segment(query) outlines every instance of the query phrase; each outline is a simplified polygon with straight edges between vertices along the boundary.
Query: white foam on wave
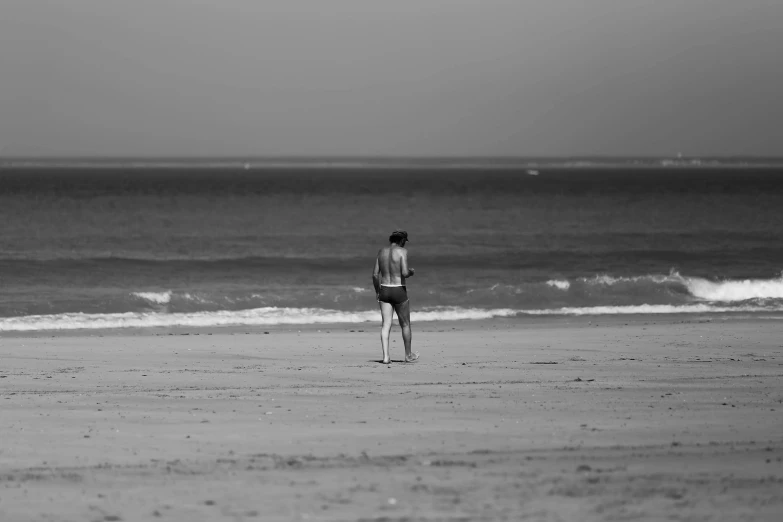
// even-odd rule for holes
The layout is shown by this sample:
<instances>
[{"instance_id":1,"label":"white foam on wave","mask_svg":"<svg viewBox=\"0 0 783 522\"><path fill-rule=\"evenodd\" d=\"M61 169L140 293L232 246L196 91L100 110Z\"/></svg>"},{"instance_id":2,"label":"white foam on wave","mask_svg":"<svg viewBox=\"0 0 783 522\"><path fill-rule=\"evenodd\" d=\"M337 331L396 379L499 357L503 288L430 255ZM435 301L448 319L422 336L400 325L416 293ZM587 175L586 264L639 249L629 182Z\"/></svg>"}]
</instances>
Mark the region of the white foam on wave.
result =
<instances>
[{"instance_id":1,"label":"white foam on wave","mask_svg":"<svg viewBox=\"0 0 783 522\"><path fill-rule=\"evenodd\" d=\"M677 282L683 282L684 278L674 271L668 275L649 275L626 277L616 277L604 274L595 276L588 278L583 277L578 280L589 285L596 285L611 286L623 283L637 283L643 281L647 281L656 283Z\"/></svg>"},{"instance_id":2,"label":"white foam on wave","mask_svg":"<svg viewBox=\"0 0 783 522\"><path fill-rule=\"evenodd\" d=\"M132 295L150 302L157 304L167 304L171 301L172 293L170 290L165 292L133 292Z\"/></svg>"},{"instance_id":3,"label":"white foam on wave","mask_svg":"<svg viewBox=\"0 0 783 522\"><path fill-rule=\"evenodd\" d=\"M95 314L74 313L0 318L0 331L24 331L177 327L263 326L276 325L332 324L347 323L379 322L380 316L377 310L352 312L315 308L288 308L267 307L238 311L221 311L186 313L129 313ZM554 309L519 310L515 309L483 309L451 307L441 307L412 312L411 318L415 322L490 319L500 317L531 316L574 316L597 315L723 313L765 313L783 312L783 305L769 305L717 306L704 303L683 305L647 305L621 306L569 307Z\"/></svg>"},{"instance_id":4,"label":"white foam on wave","mask_svg":"<svg viewBox=\"0 0 783 522\"><path fill-rule=\"evenodd\" d=\"M629 277L616 277L608 275L599 275L589 278L582 278L578 279L585 284L611 286L623 283L651 282L656 284L677 283L684 285L690 294L699 300L713 302L738 302L756 299L783 299L783 275L773 279L757 279L735 280L712 281L703 278L683 276L674 270L670 275L649 275ZM554 286L558 281L549 281L550 286Z\"/></svg>"},{"instance_id":5,"label":"white foam on wave","mask_svg":"<svg viewBox=\"0 0 783 522\"><path fill-rule=\"evenodd\" d=\"M684 282L690 292L693 296L706 301L719 302L735 302L753 299L783 299L783 276L776 279L766 280L733 280L714 282L699 278L685 278Z\"/></svg>"},{"instance_id":6,"label":"white foam on wave","mask_svg":"<svg viewBox=\"0 0 783 522\"><path fill-rule=\"evenodd\" d=\"M703 303L701 304L675 305L653 305L605 306L583 307L565 307L557 309L525 310L518 310L519 315L571 315L575 316L592 315L623 315L646 314L680 314L703 313L731 313L740 312L747 313L770 312L783 312L783 306L757 306L753 305L741 306L717 306Z\"/></svg>"},{"instance_id":7,"label":"white foam on wave","mask_svg":"<svg viewBox=\"0 0 783 522\"><path fill-rule=\"evenodd\" d=\"M221 311L186 313L130 313L94 314L74 313L0 318L0 331L26 331L129 328L251 326L341 323L355 323L380 321L379 311L349 312L317 308L288 308L267 307L238 311ZM411 314L412 321L463 320L513 316L518 312L510 309L498 309L490 310L450 307L426 309Z\"/></svg>"},{"instance_id":8,"label":"white foam on wave","mask_svg":"<svg viewBox=\"0 0 783 522\"><path fill-rule=\"evenodd\" d=\"M520 311L512 309L467 309L456 307L441 307L432 309L411 313L411 321L418 321L460 320L469 320L488 319L496 317L511 317L517 315ZM377 311L372 313L377 315Z\"/></svg>"},{"instance_id":9,"label":"white foam on wave","mask_svg":"<svg viewBox=\"0 0 783 522\"><path fill-rule=\"evenodd\" d=\"M211 302L209 300L199 296L188 293L186 293L181 296L185 300L201 304L210 304Z\"/></svg>"},{"instance_id":10,"label":"white foam on wave","mask_svg":"<svg viewBox=\"0 0 783 522\"><path fill-rule=\"evenodd\" d=\"M545 283L549 286L556 288L564 291L569 289L571 285L570 281L564 280L550 280Z\"/></svg>"}]
</instances>

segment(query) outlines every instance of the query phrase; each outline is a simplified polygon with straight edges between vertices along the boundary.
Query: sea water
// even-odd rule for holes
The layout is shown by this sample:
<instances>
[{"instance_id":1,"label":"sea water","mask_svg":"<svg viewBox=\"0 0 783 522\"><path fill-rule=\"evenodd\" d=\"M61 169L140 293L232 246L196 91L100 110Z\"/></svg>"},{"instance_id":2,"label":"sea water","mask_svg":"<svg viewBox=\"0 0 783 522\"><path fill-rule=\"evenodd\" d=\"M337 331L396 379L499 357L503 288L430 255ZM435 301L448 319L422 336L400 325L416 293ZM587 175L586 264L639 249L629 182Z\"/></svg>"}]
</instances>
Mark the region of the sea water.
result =
<instances>
[{"instance_id":1,"label":"sea water","mask_svg":"<svg viewBox=\"0 0 783 522\"><path fill-rule=\"evenodd\" d=\"M729 166L710 168L641 168L630 164L608 168L537 168L535 177L523 168L482 166L447 168L340 165L312 168L287 165L248 169L241 166L137 165L4 167L0 173L0 331L127 327L304 324L379 321L371 276L376 254L395 228L409 231L409 262L417 274L407 282L414 321L553 315L668 313L691 314L783 314L783 170Z\"/></svg>"}]
</instances>

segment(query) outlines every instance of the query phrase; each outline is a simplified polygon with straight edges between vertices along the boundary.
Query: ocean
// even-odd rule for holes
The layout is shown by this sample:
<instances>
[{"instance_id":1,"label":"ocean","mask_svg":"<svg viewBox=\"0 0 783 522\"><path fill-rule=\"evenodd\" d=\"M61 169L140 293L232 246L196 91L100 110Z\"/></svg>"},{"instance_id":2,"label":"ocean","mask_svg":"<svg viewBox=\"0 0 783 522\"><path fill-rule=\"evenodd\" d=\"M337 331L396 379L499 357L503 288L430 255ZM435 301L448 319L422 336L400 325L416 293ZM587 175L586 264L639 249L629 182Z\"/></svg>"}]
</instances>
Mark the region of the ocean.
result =
<instances>
[{"instance_id":1,"label":"ocean","mask_svg":"<svg viewBox=\"0 0 783 522\"><path fill-rule=\"evenodd\" d=\"M258 325L378 322L380 318L371 279L375 256L395 228L409 231L409 263L417 272L408 285L414 321L553 315L690 314L751 314L783 318L783 169L735 166L690 168L635 166L530 169L484 166L462 168L343 166L312 168L290 165L253 168L238 166L182 166L139 165L2 167L0 176L0 331L21 331L170 326Z\"/></svg>"}]
</instances>

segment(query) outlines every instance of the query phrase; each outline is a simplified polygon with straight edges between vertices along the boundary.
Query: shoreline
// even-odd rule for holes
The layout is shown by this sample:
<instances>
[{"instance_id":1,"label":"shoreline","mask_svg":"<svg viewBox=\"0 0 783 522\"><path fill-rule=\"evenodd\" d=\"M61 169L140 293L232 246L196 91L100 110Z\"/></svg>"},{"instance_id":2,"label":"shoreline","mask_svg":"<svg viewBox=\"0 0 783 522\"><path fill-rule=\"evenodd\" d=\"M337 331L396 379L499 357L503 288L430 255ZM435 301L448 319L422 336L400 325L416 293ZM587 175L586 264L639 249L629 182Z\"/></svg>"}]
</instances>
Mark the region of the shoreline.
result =
<instances>
[{"instance_id":1,"label":"shoreline","mask_svg":"<svg viewBox=\"0 0 783 522\"><path fill-rule=\"evenodd\" d=\"M732 314L627 314L629 315L577 316L545 316L541 315L509 317L497 317L481 319L412 321L414 330L429 331L457 328L464 329L485 328L492 325L505 327L586 325L591 324L629 324L655 322L696 322L774 320L779 318L759 319L744 314L738 317ZM377 321L292 324L204 326L137 327L64 329L58 330L0 331L0 338L31 337L60 337L133 336L194 333L195 334L212 334L245 332L262 335L264 331L289 332L342 331L380 329L380 312ZM395 318L392 330L398 330L399 326Z\"/></svg>"},{"instance_id":2,"label":"shoreline","mask_svg":"<svg viewBox=\"0 0 783 522\"><path fill-rule=\"evenodd\" d=\"M783 321L783 312L742 312L728 313L716 312L712 313L657 313L585 315L524 315L475 319L442 319L427 321L412 321L414 331L431 331L449 329L469 329L493 327L513 328L518 327L568 327L592 325L603 325L612 326L665 323L684 324L688 323L765 322ZM18 330L0 331L0 338L75 337L85 337L167 335L239 333L260 334L269 331L294 333L299 332L369 330L380 330L380 312L377 321L292 324L197 326L174 326L95 328L35 330ZM395 318L392 331L398 330L399 326Z\"/></svg>"}]
</instances>

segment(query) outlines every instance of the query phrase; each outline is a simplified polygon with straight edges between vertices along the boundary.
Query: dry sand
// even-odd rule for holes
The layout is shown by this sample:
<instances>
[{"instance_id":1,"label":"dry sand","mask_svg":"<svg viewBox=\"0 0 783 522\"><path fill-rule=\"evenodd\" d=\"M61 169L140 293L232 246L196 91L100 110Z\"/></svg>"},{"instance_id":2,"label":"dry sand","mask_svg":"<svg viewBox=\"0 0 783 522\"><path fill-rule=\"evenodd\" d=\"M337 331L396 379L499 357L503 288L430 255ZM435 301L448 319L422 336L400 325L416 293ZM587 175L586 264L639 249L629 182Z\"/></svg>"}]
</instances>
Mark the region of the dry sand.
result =
<instances>
[{"instance_id":1,"label":"dry sand","mask_svg":"<svg viewBox=\"0 0 783 522\"><path fill-rule=\"evenodd\" d=\"M615 319L508 320L414 325L414 345L423 354L419 363L381 365L376 325L252 329L109 332L1 337L0 346L0 520L112 521L155 520L552 520L782 520L783 514L783 323L779 320L697 319L638 317ZM392 359L402 358L398 328L393 329Z\"/></svg>"}]
</instances>

